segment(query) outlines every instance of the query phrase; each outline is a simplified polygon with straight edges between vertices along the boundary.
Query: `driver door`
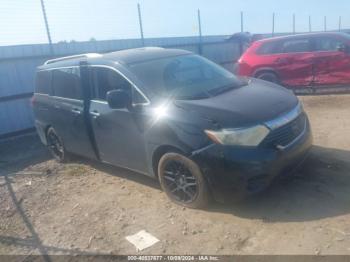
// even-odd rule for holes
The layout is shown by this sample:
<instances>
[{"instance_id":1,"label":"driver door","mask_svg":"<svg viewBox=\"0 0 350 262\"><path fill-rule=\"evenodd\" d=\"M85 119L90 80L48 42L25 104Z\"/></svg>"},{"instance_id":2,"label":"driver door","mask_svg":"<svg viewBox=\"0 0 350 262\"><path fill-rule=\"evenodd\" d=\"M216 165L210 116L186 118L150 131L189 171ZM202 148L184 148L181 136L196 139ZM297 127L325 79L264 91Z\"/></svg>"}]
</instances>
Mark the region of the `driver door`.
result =
<instances>
[{"instance_id":1,"label":"driver door","mask_svg":"<svg viewBox=\"0 0 350 262\"><path fill-rule=\"evenodd\" d=\"M132 84L115 70L111 68L101 67L96 67L92 66L90 71L93 85L92 99L90 105L90 116L96 144L99 154L100 159L104 162L134 170L140 172L147 173L147 165L145 148L144 133L143 116L141 112L126 108L120 109L111 109L106 100L106 96L107 92L116 89L120 89L130 94L133 98L134 88Z\"/></svg>"}]
</instances>

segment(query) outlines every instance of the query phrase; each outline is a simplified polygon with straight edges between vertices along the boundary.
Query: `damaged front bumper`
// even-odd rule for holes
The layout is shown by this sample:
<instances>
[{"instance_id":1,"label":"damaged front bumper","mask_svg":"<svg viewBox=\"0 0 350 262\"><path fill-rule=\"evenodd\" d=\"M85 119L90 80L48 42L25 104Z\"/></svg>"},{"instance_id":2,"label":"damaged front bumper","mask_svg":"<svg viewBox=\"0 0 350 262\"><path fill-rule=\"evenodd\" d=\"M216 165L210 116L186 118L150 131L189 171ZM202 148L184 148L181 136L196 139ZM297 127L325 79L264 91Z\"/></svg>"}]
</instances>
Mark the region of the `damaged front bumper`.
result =
<instances>
[{"instance_id":1,"label":"damaged front bumper","mask_svg":"<svg viewBox=\"0 0 350 262\"><path fill-rule=\"evenodd\" d=\"M312 136L309 124L307 122L307 126L302 134L290 144L282 149L274 148L252 147L249 148L233 146L225 146L217 144L212 144L198 150L192 152L191 158L198 163L206 177L210 186L213 195L216 200L221 202L227 198L241 197L251 194L257 193L268 187L277 176L290 174L306 157L308 152L312 145Z\"/></svg>"}]
</instances>

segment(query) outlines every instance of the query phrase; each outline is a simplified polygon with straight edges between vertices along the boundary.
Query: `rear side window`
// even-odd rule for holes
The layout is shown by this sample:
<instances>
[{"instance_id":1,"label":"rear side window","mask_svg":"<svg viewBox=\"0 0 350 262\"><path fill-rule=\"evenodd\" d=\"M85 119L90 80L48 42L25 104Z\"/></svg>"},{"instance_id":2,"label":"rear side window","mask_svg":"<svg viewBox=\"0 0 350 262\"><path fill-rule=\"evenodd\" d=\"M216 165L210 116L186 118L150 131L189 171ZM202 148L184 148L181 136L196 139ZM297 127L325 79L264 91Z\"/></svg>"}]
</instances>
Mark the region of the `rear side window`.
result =
<instances>
[{"instance_id":1,"label":"rear side window","mask_svg":"<svg viewBox=\"0 0 350 262\"><path fill-rule=\"evenodd\" d=\"M82 94L80 78L80 72L78 67L74 67L72 68L64 68L56 69L52 70L53 86L53 91L55 96L66 98L82 100Z\"/></svg>"},{"instance_id":2,"label":"rear side window","mask_svg":"<svg viewBox=\"0 0 350 262\"><path fill-rule=\"evenodd\" d=\"M310 40L308 39L293 39L289 40L286 40L282 45L282 53L291 53L306 52L310 52L311 50Z\"/></svg>"},{"instance_id":3,"label":"rear side window","mask_svg":"<svg viewBox=\"0 0 350 262\"><path fill-rule=\"evenodd\" d=\"M281 42L279 41L269 41L271 42L266 42L262 44L260 48L258 48L257 53L260 54L264 55L273 54L281 53Z\"/></svg>"},{"instance_id":4,"label":"rear side window","mask_svg":"<svg viewBox=\"0 0 350 262\"><path fill-rule=\"evenodd\" d=\"M35 92L37 93L44 94L50 94L51 92L51 72L49 71L38 71L36 77L36 88Z\"/></svg>"}]
</instances>

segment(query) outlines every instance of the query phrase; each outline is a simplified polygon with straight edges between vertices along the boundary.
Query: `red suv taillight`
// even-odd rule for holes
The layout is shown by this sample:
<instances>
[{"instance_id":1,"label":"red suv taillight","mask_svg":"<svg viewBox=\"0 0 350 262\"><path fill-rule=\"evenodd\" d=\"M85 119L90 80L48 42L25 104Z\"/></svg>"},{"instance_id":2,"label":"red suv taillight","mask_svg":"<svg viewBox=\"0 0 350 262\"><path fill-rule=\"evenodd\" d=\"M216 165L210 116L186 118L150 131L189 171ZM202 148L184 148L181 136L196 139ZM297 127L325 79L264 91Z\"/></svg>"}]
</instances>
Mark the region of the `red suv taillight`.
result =
<instances>
[{"instance_id":1,"label":"red suv taillight","mask_svg":"<svg viewBox=\"0 0 350 262\"><path fill-rule=\"evenodd\" d=\"M241 76L249 76L251 72L250 73L251 69L250 67L244 60L240 59L239 58L237 70L237 74Z\"/></svg>"}]
</instances>

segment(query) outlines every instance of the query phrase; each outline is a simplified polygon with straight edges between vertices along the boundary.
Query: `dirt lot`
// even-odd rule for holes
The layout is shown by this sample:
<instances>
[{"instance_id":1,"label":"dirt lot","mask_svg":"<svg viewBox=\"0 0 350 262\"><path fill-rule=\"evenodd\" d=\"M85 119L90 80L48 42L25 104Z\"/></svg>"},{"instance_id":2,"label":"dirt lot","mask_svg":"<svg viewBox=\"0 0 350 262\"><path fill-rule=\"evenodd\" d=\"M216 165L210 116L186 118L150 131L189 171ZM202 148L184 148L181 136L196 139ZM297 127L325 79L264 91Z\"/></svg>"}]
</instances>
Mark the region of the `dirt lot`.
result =
<instances>
[{"instance_id":1,"label":"dirt lot","mask_svg":"<svg viewBox=\"0 0 350 262\"><path fill-rule=\"evenodd\" d=\"M124 237L144 229L157 237L161 241L139 254L315 254L350 254L350 95L335 96L301 97L305 108L309 115L314 133L314 148L305 164L295 176L287 181L277 183L262 194L248 199L238 204L214 204L207 210L193 210L182 208L170 203L155 181L146 177L120 169L80 159L68 164L59 164L51 159L46 149L41 145L36 136L31 135L0 143L0 254L37 254L41 253L58 254L91 253L133 254L137 251Z\"/></svg>"}]
</instances>

